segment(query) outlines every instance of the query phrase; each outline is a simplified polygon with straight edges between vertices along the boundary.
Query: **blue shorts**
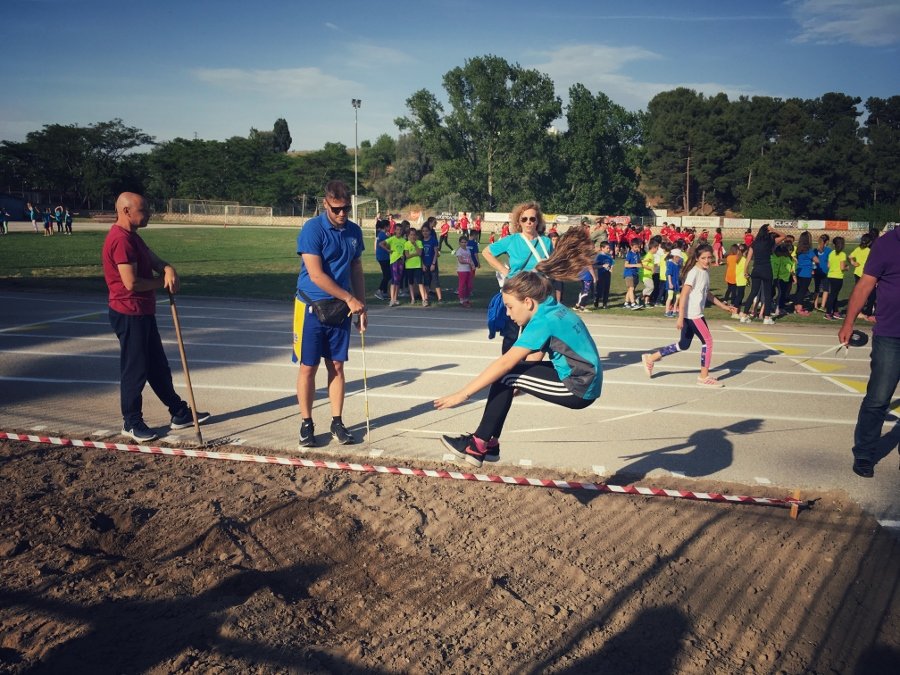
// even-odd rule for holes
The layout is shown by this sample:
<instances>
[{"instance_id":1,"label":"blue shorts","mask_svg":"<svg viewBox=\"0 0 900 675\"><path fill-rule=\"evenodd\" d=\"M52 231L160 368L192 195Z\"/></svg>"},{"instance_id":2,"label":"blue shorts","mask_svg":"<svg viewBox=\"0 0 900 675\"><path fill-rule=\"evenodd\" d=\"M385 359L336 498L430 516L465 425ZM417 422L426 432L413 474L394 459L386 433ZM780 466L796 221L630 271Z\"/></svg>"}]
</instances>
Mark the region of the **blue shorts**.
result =
<instances>
[{"instance_id":1,"label":"blue shorts","mask_svg":"<svg viewBox=\"0 0 900 675\"><path fill-rule=\"evenodd\" d=\"M349 315L341 326L322 325L312 308L295 297L293 327L293 348L292 361L308 366L317 366L323 358L333 361L344 362L348 360L351 319Z\"/></svg>"}]
</instances>

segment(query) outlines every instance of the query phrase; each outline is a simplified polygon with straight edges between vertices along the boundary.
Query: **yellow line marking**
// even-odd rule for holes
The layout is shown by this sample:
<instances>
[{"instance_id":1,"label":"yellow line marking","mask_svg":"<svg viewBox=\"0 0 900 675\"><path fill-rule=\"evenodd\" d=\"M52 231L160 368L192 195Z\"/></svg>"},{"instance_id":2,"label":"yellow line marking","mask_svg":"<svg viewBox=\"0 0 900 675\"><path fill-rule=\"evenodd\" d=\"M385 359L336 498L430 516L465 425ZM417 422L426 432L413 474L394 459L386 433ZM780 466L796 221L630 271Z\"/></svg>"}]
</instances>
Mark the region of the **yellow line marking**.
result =
<instances>
[{"instance_id":1,"label":"yellow line marking","mask_svg":"<svg viewBox=\"0 0 900 675\"><path fill-rule=\"evenodd\" d=\"M853 390L865 394L867 386L867 381L863 381L855 380L844 377L833 377L832 379Z\"/></svg>"}]
</instances>

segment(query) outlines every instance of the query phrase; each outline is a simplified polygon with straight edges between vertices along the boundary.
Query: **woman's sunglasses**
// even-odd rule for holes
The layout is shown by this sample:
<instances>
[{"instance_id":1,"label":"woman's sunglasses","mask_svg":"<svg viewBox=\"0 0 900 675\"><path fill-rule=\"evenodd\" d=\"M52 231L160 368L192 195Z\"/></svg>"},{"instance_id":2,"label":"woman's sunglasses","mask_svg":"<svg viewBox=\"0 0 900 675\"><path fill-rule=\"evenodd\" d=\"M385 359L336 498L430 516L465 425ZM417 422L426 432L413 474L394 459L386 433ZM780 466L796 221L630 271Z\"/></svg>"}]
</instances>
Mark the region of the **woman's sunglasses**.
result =
<instances>
[{"instance_id":1,"label":"woman's sunglasses","mask_svg":"<svg viewBox=\"0 0 900 675\"><path fill-rule=\"evenodd\" d=\"M535 216L522 216L519 218L519 222L524 223L528 222L535 223L537 222L537 217Z\"/></svg>"}]
</instances>

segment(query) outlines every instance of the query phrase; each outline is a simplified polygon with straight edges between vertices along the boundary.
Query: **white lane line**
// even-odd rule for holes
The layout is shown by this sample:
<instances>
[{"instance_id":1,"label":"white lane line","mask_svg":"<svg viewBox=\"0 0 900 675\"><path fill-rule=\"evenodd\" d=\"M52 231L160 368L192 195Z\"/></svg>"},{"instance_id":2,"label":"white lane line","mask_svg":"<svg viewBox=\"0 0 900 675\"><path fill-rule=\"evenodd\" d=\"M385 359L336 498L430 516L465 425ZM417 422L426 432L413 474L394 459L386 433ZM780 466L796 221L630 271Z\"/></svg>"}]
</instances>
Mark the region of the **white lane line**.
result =
<instances>
[{"instance_id":1,"label":"white lane line","mask_svg":"<svg viewBox=\"0 0 900 675\"><path fill-rule=\"evenodd\" d=\"M673 470L669 472L673 477L681 478L685 478L686 476L685 472Z\"/></svg>"},{"instance_id":2,"label":"white lane line","mask_svg":"<svg viewBox=\"0 0 900 675\"><path fill-rule=\"evenodd\" d=\"M46 429L46 425L37 425L32 427L31 428L32 431L41 431L45 429Z\"/></svg>"},{"instance_id":3,"label":"white lane line","mask_svg":"<svg viewBox=\"0 0 900 675\"><path fill-rule=\"evenodd\" d=\"M27 330L30 328L49 324L73 322L79 318L96 315L99 312L91 312L55 319L49 319L0 329L0 333L6 333ZM96 323L94 322L77 322L89 325ZM95 322L99 325L102 322Z\"/></svg>"},{"instance_id":4,"label":"white lane line","mask_svg":"<svg viewBox=\"0 0 900 675\"><path fill-rule=\"evenodd\" d=\"M606 467L603 465L594 465L593 464L592 469L595 474L601 475L605 475L606 473Z\"/></svg>"},{"instance_id":5,"label":"white lane line","mask_svg":"<svg viewBox=\"0 0 900 675\"><path fill-rule=\"evenodd\" d=\"M383 326L369 324L368 340L395 340L399 338L409 338L411 329L417 331L416 341L429 342L447 342L469 344L486 344L481 332L468 329L452 332L461 335L476 333L470 337L455 337L446 335L447 328L420 324L394 324ZM228 325L232 320L228 317L222 317L218 320L226 325L225 332L232 333L269 334L291 336L291 331L286 328L274 330L255 328L238 328ZM50 321L38 322L21 327L11 327L2 331L10 331L50 323L76 323L80 325L108 326L108 322L69 321L78 317L69 317ZM791 342L778 342L780 346L804 347L813 348L827 348L829 343ZM620 339L626 336L615 334L591 332L591 336L602 343L607 348L606 341L610 339ZM630 347L637 341L650 341L654 344L660 341L656 338L640 335L627 336ZM776 348L772 347L750 335L736 331L732 326L725 326L740 335L748 337L773 352L779 352ZM747 340L731 340L723 338L718 338L714 340L718 344L747 345ZM157 320L162 329L173 329L171 321ZM433 337L424 336L420 334L427 331L440 332L441 336ZM190 315L181 315L182 324L189 327ZM195 333L214 329L208 328L194 328ZM222 332L222 325L215 328L217 334ZM80 316L92 316L97 313L91 313ZM395 334L380 331L398 331ZM257 323L259 320L246 320Z\"/></svg>"},{"instance_id":6,"label":"white lane line","mask_svg":"<svg viewBox=\"0 0 900 675\"><path fill-rule=\"evenodd\" d=\"M103 437L111 434L112 432L109 430L103 429L99 429L92 432L91 436L98 437Z\"/></svg>"},{"instance_id":7,"label":"white lane line","mask_svg":"<svg viewBox=\"0 0 900 675\"><path fill-rule=\"evenodd\" d=\"M259 345L261 344L204 342L192 340L185 340L184 345L194 348L218 348L248 350L275 350L290 354L290 343L287 339L284 344L272 345ZM43 333L39 334L29 333L0 333L0 338L29 339L38 340L61 339L71 341L80 341L118 343L117 337L59 335ZM496 360L498 354L448 353L441 352L440 358L447 359ZM816 361L829 361L869 363L869 358L835 357L815 356ZM382 355L397 355L409 357L410 352L371 348L367 348L367 353ZM769 349L770 353L767 358L796 360L795 357L788 356L773 349ZM747 357L747 352L732 352L716 350L716 355ZM639 353L643 350L634 350L630 345L623 346L620 352ZM163 344L178 346L176 340L162 338ZM604 346L603 352L617 351L616 347ZM351 337L359 339L355 334ZM483 345L483 340L477 342Z\"/></svg>"},{"instance_id":8,"label":"white lane line","mask_svg":"<svg viewBox=\"0 0 900 675\"><path fill-rule=\"evenodd\" d=\"M824 376L821 378L845 390L846 391L854 393L860 396L863 396L863 394L855 389L829 376ZM857 376L860 377L865 377L866 380L868 380L868 376Z\"/></svg>"},{"instance_id":9,"label":"white lane line","mask_svg":"<svg viewBox=\"0 0 900 675\"><path fill-rule=\"evenodd\" d=\"M532 460L523 458L518 461L518 465L524 467L529 467L533 466L533 464Z\"/></svg>"},{"instance_id":10,"label":"white lane line","mask_svg":"<svg viewBox=\"0 0 900 675\"><path fill-rule=\"evenodd\" d=\"M191 356L190 363L228 366L269 367L296 369L296 364L290 363L289 357L278 361L265 361L199 358ZM72 351L58 351L14 348L0 349L0 354L57 357L70 361L73 356ZM421 373L428 372L436 366L426 364L417 369L405 369L369 367L367 372L380 373ZM824 375L819 372L799 372L787 370L768 370L767 374L821 379ZM121 358L118 353L80 352L78 358L91 358L117 360ZM462 371L455 369L451 371L442 371L440 376L475 378L481 371ZM671 371L697 371L696 366L683 366L667 362L662 370ZM869 374L848 374L840 377L868 380ZM345 364L345 371L362 371L361 366L352 366L352 360ZM617 367L619 368L642 369L640 362ZM711 373L731 373L730 369L713 367ZM851 387L835 382L851 393L859 393ZM350 349L350 354L361 355L361 350L355 347ZM606 378L605 383L620 383L624 382ZM673 386L665 383L655 383L651 386ZM649 384L646 382L636 382L635 384Z\"/></svg>"},{"instance_id":11,"label":"white lane line","mask_svg":"<svg viewBox=\"0 0 900 675\"><path fill-rule=\"evenodd\" d=\"M745 409L734 413L725 412L701 411L669 407L661 409L651 409L598 404L592 409L632 413L636 415L652 413L713 417L731 419L746 419L754 416L752 412ZM254 387L192 383L194 390L198 389L252 393L296 394L296 387ZM56 384L89 384L119 386L118 380L76 380L57 378L40 378L0 376L0 381L9 381ZM765 414L760 415L766 419L793 422L802 422L826 425L856 425L856 419L843 420L836 418L820 418ZM428 396L384 393L369 391L369 397L379 399L426 402L435 400L439 395ZM546 406L551 404L538 400L525 399L517 403L517 407ZM363 389L348 390L345 398L363 396ZM482 403L482 399L474 399L462 405L473 407ZM172 381L177 388L185 388L185 382ZM328 390L324 387L316 389L316 394L325 394ZM683 405L696 402L692 400L674 404ZM719 390L711 394L720 395L728 390ZM783 394L785 390L772 390ZM604 419L597 422L603 423Z\"/></svg>"},{"instance_id":12,"label":"white lane line","mask_svg":"<svg viewBox=\"0 0 900 675\"><path fill-rule=\"evenodd\" d=\"M442 455L442 461L447 462L455 462L458 458L455 454L446 453Z\"/></svg>"},{"instance_id":13,"label":"white lane line","mask_svg":"<svg viewBox=\"0 0 900 675\"><path fill-rule=\"evenodd\" d=\"M797 390L782 388L749 387L737 385L732 387L726 387L709 393L719 395L750 393L760 393L788 395L799 397L807 396L849 398L861 398L863 394L845 386L840 387L846 391L812 391L808 389ZM609 387L648 387L663 389L699 391L694 383L659 382L606 379L603 384ZM0 376L0 381L14 381L34 383L65 384L119 384L114 380L95 380L76 378L53 378ZM283 388L259 387L250 387L224 384L216 385L206 385L202 383L193 383L194 388L204 388L243 391L263 391L279 393L290 391ZM467 377L473 377L473 373L442 373L441 376L452 375ZM344 368L349 372L362 372L362 367ZM548 431L557 429L557 427L548 427L529 431ZM209 363L198 359L192 359L191 364ZM417 376L428 372L426 369L421 371L410 371ZM383 370L392 374L402 374L403 371ZM293 367L291 363L280 367ZM359 392L354 391L347 394L351 395ZM634 415L626 415L620 420ZM176 386L187 386L182 383ZM374 372L373 368L368 372Z\"/></svg>"},{"instance_id":14,"label":"white lane line","mask_svg":"<svg viewBox=\"0 0 900 675\"><path fill-rule=\"evenodd\" d=\"M759 484L764 485L770 485L771 481L767 478L763 477L755 477L755 481Z\"/></svg>"},{"instance_id":15,"label":"white lane line","mask_svg":"<svg viewBox=\"0 0 900 675\"><path fill-rule=\"evenodd\" d=\"M369 451L368 456L371 458L378 458L382 456L384 451L380 449L373 449Z\"/></svg>"},{"instance_id":16,"label":"white lane line","mask_svg":"<svg viewBox=\"0 0 900 675\"><path fill-rule=\"evenodd\" d=\"M758 344L762 345L768 349L773 349L764 342L756 338L749 334L742 332L731 326L725 326L730 330L739 335L741 335L749 339ZM816 372L820 372L805 364L806 358L802 359L797 359L793 357L788 357L797 365L799 365L809 371Z\"/></svg>"}]
</instances>

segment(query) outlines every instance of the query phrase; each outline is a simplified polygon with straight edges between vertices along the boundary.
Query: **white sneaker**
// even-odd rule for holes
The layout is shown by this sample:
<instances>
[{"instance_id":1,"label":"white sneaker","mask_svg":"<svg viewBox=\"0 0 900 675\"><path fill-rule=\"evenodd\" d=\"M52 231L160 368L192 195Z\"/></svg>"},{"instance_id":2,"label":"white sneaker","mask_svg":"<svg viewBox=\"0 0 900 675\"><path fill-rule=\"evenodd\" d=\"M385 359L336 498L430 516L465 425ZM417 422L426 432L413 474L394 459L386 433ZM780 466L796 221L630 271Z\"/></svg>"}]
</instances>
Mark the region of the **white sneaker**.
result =
<instances>
[{"instance_id":1,"label":"white sneaker","mask_svg":"<svg viewBox=\"0 0 900 675\"><path fill-rule=\"evenodd\" d=\"M731 317L732 319L737 320L741 320L742 317L741 316L739 312L736 312L731 315Z\"/></svg>"},{"instance_id":2,"label":"white sneaker","mask_svg":"<svg viewBox=\"0 0 900 675\"><path fill-rule=\"evenodd\" d=\"M746 324L750 324L752 321L751 317L747 315L743 315L745 316L740 316L739 319L740 323Z\"/></svg>"},{"instance_id":3,"label":"white sneaker","mask_svg":"<svg viewBox=\"0 0 900 675\"><path fill-rule=\"evenodd\" d=\"M765 317L763 321L764 326L765 325L774 325L775 321L770 317Z\"/></svg>"}]
</instances>

